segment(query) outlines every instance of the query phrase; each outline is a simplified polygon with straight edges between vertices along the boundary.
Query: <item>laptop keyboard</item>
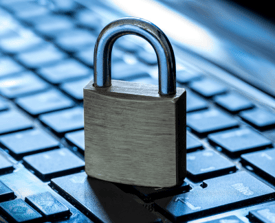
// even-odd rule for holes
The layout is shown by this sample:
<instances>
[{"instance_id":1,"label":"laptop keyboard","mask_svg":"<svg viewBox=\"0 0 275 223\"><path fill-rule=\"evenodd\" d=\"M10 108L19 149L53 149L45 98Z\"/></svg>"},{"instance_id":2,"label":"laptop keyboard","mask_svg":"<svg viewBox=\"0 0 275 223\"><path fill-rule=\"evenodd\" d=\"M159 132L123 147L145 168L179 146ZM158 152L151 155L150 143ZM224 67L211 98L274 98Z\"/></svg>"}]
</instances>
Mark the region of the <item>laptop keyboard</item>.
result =
<instances>
[{"instance_id":1,"label":"laptop keyboard","mask_svg":"<svg viewBox=\"0 0 275 223\"><path fill-rule=\"evenodd\" d=\"M177 72L177 85L187 89L187 177L182 185L172 188L149 188L116 184L88 178L84 170L84 149L83 88L93 77L93 54L95 41L100 31L109 21L108 11L106 7L106 17L76 2L67 0L39 1L0 0L0 222L135 222L147 222L156 223L197 221L201 222L274 222L275 210L275 168L274 164L275 152L273 148L275 140L275 113L252 98L248 98L236 89L210 76L205 72L181 64ZM115 43L112 58L112 78L122 80L152 84L158 84L156 56L146 42L134 37L123 37Z\"/></svg>"}]
</instances>

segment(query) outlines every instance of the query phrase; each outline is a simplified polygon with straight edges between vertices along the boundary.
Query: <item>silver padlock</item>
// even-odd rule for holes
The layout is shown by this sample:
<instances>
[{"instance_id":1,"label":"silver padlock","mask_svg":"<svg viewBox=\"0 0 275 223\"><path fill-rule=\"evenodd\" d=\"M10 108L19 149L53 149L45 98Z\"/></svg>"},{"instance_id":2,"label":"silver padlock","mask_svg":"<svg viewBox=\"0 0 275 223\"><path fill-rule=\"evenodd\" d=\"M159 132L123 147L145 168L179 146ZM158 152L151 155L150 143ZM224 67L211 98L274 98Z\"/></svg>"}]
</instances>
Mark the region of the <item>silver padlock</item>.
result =
<instances>
[{"instance_id":1,"label":"silver padlock","mask_svg":"<svg viewBox=\"0 0 275 223\"><path fill-rule=\"evenodd\" d=\"M115 21L106 26L99 35L96 44L94 54L94 81L89 82L84 89L84 112L85 144L85 169L87 174L92 177L113 182L150 187L169 187L181 184L186 176L186 91L182 88L176 88L176 71L174 53L171 45L165 34L155 25L147 21L136 18L125 18ZM144 38L152 45L157 55L159 71L159 86L115 80L111 81L111 53L114 42L120 37L127 34L133 34Z\"/></svg>"}]
</instances>

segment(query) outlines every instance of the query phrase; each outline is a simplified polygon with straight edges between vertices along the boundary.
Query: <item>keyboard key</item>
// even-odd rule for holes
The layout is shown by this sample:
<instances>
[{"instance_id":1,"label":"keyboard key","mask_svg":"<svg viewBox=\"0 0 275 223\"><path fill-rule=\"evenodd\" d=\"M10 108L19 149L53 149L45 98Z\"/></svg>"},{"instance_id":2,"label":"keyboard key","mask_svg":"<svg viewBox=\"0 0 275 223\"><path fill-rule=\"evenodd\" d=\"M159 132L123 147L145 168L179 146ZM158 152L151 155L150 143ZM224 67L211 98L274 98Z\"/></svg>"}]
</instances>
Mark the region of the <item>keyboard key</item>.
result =
<instances>
[{"instance_id":1,"label":"keyboard key","mask_svg":"<svg viewBox=\"0 0 275 223\"><path fill-rule=\"evenodd\" d=\"M215 103L216 103L223 108L230 112L235 113L239 112L243 110L251 108L254 106L252 102L247 99L236 93L230 92L229 94L216 96L214 99Z\"/></svg>"},{"instance_id":2,"label":"keyboard key","mask_svg":"<svg viewBox=\"0 0 275 223\"><path fill-rule=\"evenodd\" d=\"M3 136L0 137L0 142L4 148L8 149L12 156L13 156L17 159L21 159L24 156L36 153L41 152L55 148L59 146L59 141L54 138L41 130L37 129L33 129L33 130L24 131L7 135Z\"/></svg>"},{"instance_id":3,"label":"keyboard key","mask_svg":"<svg viewBox=\"0 0 275 223\"><path fill-rule=\"evenodd\" d=\"M241 156L241 162L245 165L252 167L254 172L258 174L260 176L271 182L275 183L275 170L274 166L275 154L275 149L270 149L268 150L260 151L247 154Z\"/></svg>"},{"instance_id":4,"label":"keyboard key","mask_svg":"<svg viewBox=\"0 0 275 223\"><path fill-rule=\"evenodd\" d=\"M66 134L65 137L69 142L80 149L83 154L85 149L84 140L84 130L82 130L78 131L69 133Z\"/></svg>"},{"instance_id":5,"label":"keyboard key","mask_svg":"<svg viewBox=\"0 0 275 223\"><path fill-rule=\"evenodd\" d=\"M169 217L171 221L185 221L211 215L229 210L235 209L239 207L243 207L271 199L274 195L274 189L273 189L244 171L239 172L203 181L206 186L205 188L195 187L189 192L178 195L165 198L155 201L156 205L158 206L161 213L165 213L167 217Z\"/></svg>"},{"instance_id":6,"label":"keyboard key","mask_svg":"<svg viewBox=\"0 0 275 223\"><path fill-rule=\"evenodd\" d=\"M52 66L46 67L44 67L38 70L38 73L45 79L53 84L59 84L63 82L69 81L74 79L87 77L93 73L93 70L90 69L83 65L77 61L72 59L68 59L68 60L61 61L61 62Z\"/></svg>"},{"instance_id":7,"label":"keyboard key","mask_svg":"<svg viewBox=\"0 0 275 223\"><path fill-rule=\"evenodd\" d=\"M64 133L76 130L83 129L84 127L84 123L83 108L77 107L75 108L69 109L62 111L55 112L48 114L42 115L40 116L40 120L46 125L52 129L52 130L58 134L64 134Z\"/></svg>"},{"instance_id":8,"label":"keyboard key","mask_svg":"<svg viewBox=\"0 0 275 223\"><path fill-rule=\"evenodd\" d=\"M0 57L0 78L6 76L7 76L11 74L18 73L24 70L24 68L20 65L10 58L6 57Z\"/></svg>"},{"instance_id":9,"label":"keyboard key","mask_svg":"<svg viewBox=\"0 0 275 223\"><path fill-rule=\"evenodd\" d=\"M45 217L46 217L47 220L56 220L62 218L69 217L70 213L69 209L64 205L57 200L50 192L45 192L43 193L37 194L26 197L26 202Z\"/></svg>"},{"instance_id":10,"label":"keyboard key","mask_svg":"<svg viewBox=\"0 0 275 223\"><path fill-rule=\"evenodd\" d=\"M207 98L212 97L219 94L225 93L227 90L227 88L220 83L213 80L208 79L204 78L204 79L194 81L189 85L191 89L195 91L201 95Z\"/></svg>"},{"instance_id":11,"label":"keyboard key","mask_svg":"<svg viewBox=\"0 0 275 223\"><path fill-rule=\"evenodd\" d=\"M31 50L40 47L45 44L45 41L42 39L38 37L33 34L34 35L29 35L26 37L19 36L10 38L6 38L0 41L0 47L3 51L7 53L14 54L20 53L24 51Z\"/></svg>"},{"instance_id":12,"label":"keyboard key","mask_svg":"<svg viewBox=\"0 0 275 223\"><path fill-rule=\"evenodd\" d=\"M274 127L275 125L275 114L263 109L259 108L254 108L256 109L241 112L240 115L240 117L250 124L257 128L262 130L267 128Z\"/></svg>"},{"instance_id":13,"label":"keyboard key","mask_svg":"<svg viewBox=\"0 0 275 223\"><path fill-rule=\"evenodd\" d=\"M202 76L200 72L195 71L187 69L185 70L177 70L177 77L176 77L178 82L184 84L188 83L195 80L200 79Z\"/></svg>"},{"instance_id":14,"label":"keyboard key","mask_svg":"<svg viewBox=\"0 0 275 223\"><path fill-rule=\"evenodd\" d=\"M135 38L136 37L124 36L122 37L120 37L115 43L115 47L117 47L123 50L131 53L135 53L142 49L141 46L136 43Z\"/></svg>"},{"instance_id":15,"label":"keyboard key","mask_svg":"<svg viewBox=\"0 0 275 223\"><path fill-rule=\"evenodd\" d=\"M136 77L132 79L127 79L127 81L132 82L141 83L145 84L158 85L158 79L153 78L150 76L142 76L138 78Z\"/></svg>"},{"instance_id":16,"label":"keyboard key","mask_svg":"<svg viewBox=\"0 0 275 223\"><path fill-rule=\"evenodd\" d=\"M147 77L151 77L145 67L141 66L140 63L132 64L128 64L124 62L117 62L119 63L115 63L112 68L112 78L114 79L123 80L127 80L135 78Z\"/></svg>"},{"instance_id":17,"label":"keyboard key","mask_svg":"<svg viewBox=\"0 0 275 223\"><path fill-rule=\"evenodd\" d=\"M227 174L232 171L235 171L236 169L235 165L230 161L219 154L218 153L211 150L202 150L204 151L199 151L188 154L187 155L187 165L188 177L192 180L196 182L201 181L205 179L216 177L222 175Z\"/></svg>"},{"instance_id":18,"label":"keyboard key","mask_svg":"<svg viewBox=\"0 0 275 223\"><path fill-rule=\"evenodd\" d=\"M148 52L144 50L140 50L137 54L138 59L143 62L149 65L157 65L157 57L155 52Z\"/></svg>"},{"instance_id":19,"label":"keyboard key","mask_svg":"<svg viewBox=\"0 0 275 223\"><path fill-rule=\"evenodd\" d=\"M75 81L65 83L60 86L61 89L69 95L75 99L81 101L83 100L83 89L93 78L94 77L90 77L88 78L87 78Z\"/></svg>"},{"instance_id":20,"label":"keyboard key","mask_svg":"<svg viewBox=\"0 0 275 223\"><path fill-rule=\"evenodd\" d=\"M0 204L0 208L7 217L7 218L13 222L27 223L31 223L40 222L42 218L42 215L41 215L25 202L21 199L15 199L17 200L8 201L1 203Z\"/></svg>"},{"instance_id":21,"label":"keyboard key","mask_svg":"<svg viewBox=\"0 0 275 223\"><path fill-rule=\"evenodd\" d=\"M244 223L243 221L236 216L234 215L230 215L232 216L229 216L221 218L218 219L205 222L206 223Z\"/></svg>"},{"instance_id":22,"label":"keyboard key","mask_svg":"<svg viewBox=\"0 0 275 223\"><path fill-rule=\"evenodd\" d=\"M32 169L37 176L43 181L47 181L54 177L57 177L73 173L78 172L84 169L85 163L78 157L69 150L65 148L61 148L63 149L58 149L27 156L23 158L24 163L28 168Z\"/></svg>"},{"instance_id":23,"label":"keyboard key","mask_svg":"<svg viewBox=\"0 0 275 223\"><path fill-rule=\"evenodd\" d=\"M117 187L112 183L105 181L97 180L97 179L88 177L83 171L82 173L73 174L68 176L52 179L51 186L60 193L64 194L65 196L70 197L71 203L84 213L90 218L95 220L95 222L129 222L133 223L150 222L154 222L156 217L142 206L143 205L137 203L130 195L124 192Z\"/></svg>"},{"instance_id":24,"label":"keyboard key","mask_svg":"<svg viewBox=\"0 0 275 223\"><path fill-rule=\"evenodd\" d=\"M71 13L75 12L78 8L78 7L77 3L73 0L52 0L52 1L54 5L54 11L61 13Z\"/></svg>"},{"instance_id":25,"label":"keyboard key","mask_svg":"<svg viewBox=\"0 0 275 223\"><path fill-rule=\"evenodd\" d=\"M222 112L218 110L211 108L211 109L189 113L187 115L187 126L191 128L193 131L199 135L203 135L218 131L219 131L231 128L236 127L238 126L238 122L236 120Z\"/></svg>"},{"instance_id":26,"label":"keyboard key","mask_svg":"<svg viewBox=\"0 0 275 223\"><path fill-rule=\"evenodd\" d=\"M99 16L94 13L90 10L86 9L88 10L82 10L76 13L75 17L77 21L77 24L84 27L94 30L99 30L104 27L102 27L102 22Z\"/></svg>"},{"instance_id":27,"label":"keyboard key","mask_svg":"<svg viewBox=\"0 0 275 223\"><path fill-rule=\"evenodd\" d=\"M82 51L80 51L74 55L79 59L79 60L89 66L92 66L93 68L94 62L94 46L90 47L87 47L87 50L86 48ZM121 55L122 51L116 49L112 51L112 64L116 63L117 62L121 62L122 60Z\"/></svg>"},{"instance_id":28,"label":"keyboard key","mask_svg":"<svg viewBox=\"0 0 275 223\"><path fill-rule=\"evenodd\" d=\"M187 133L187 141L186 146L187 152L191 152L195 151L199 149L202 149L202 144L198 139L193 136L188 132Z\"/></svg>"},{"instance_id":29,"label":"keyboard key","mask_svg":"<svg viewBox=\"0 0 275 223\"><path fill-rule=\"evenodd\" d=\"M33 74L32 72L28 71L27 72L23 72L15 75L8 76L4 78L0 79L0 93L6 97L11 99L38 92L47 89L49 86L46 82L41 79Z\"/></svg>"},{"instance_id":30,"label":"keyboard key","mask_svg":"<svg viewBox=\"0 0 275 223\"><path fill-rule=\"evenodd\" d=\"M30 96L22 97L16 100L16 103L22 108L30 114L35 116L40 114L72 107L75 103L70 99L59 91L55 89L50 89L46 91L41 93L32 95Z\"/></svg>"},{"instance_id":31,"label":"keyboard key","mask_svg":"<svg viewBox=\"0 0 275 223\"><path fill-rule=\"evenodd\" d=\"M87 30L83 29L70 29L72 30L65 31L60 34L59 37L56 38L55 42L58 46L64 50L73 53L71 52L76 52L84 49L88 47L94 46L96 41L96 37Z\"/></svg>"},{"instance_id":32,"label":"keyboard key","mask_svg":"<svg viewBox=\"0 0 275 223\"><path fill-rule=\"evenodd\" d=\"M2 134L9 133L21 130L32 128L32 122L22 114L17 111L13 110L9 111L1 112L0 115L0 135Z\"/></svg>"},{"instance_id":33,"label":"keyboard key","mask_svg":"<svg viewBox=\"0 0 275 223\"><path fill-rule=\"evenodd\" d=\"M201 110L208 108L208 104L205 100L189 91L188 91L186 95L187 99L186 106L186 112L191 112Z\"/></svg>"},{"instance_id":34,"label":"keyboard key","mask_svg":"<svg viewBox=\"0 0 275 223\"><path fill-rule=\"evenodd\" d=\"M3 111L8 109L9 108L7 103L4 99L0 98L0 111Z\"/></svg>"},{"instance_id":35,"label":"keyboard key","mask_svg":"<svg viewBox=\"0 0 275 223\"><path fill-rule=\"evenodd\" d=\"M46 7L35 3L36 2L24 1L17 1L13 2L11 1L7 1L7 3L5 5L6 8L11 11L17 16L20 18L25 16L22 15L27 14L25 15L30 14L32 15L38 11L40 12L42 8L46 13L47 9Z\"/></svg>"},{"instance_id":36,"label":"keyboard key","mask_svg":"<svg viewBox=\"0 0 275 223\"><path fill-rule=\"evenodd\" d=\"M42 47L37 50L29 51L30 52L21 53L16 56L17 60L18 60L27 67L33 69L38 68L44 66L50 65L54 63L58 62L66 57L67 57L65 53L62 52L55 47L49 44L43 47Z\"/></svg>"},{"instance_id":37,"label":"keyboard key","mask_svg":"<svg viewBox=\"0 0 275 223\"><path fill-rule=\"evenodd\" d=\"M186 182L184 181L182 185L174 187L168 188L155 188L149 187L135 186L131 186L133 190L131 192L135 194L145 202L151 202L157 199L158 199L176 194L177 194L189 191L192 189L190 185ZM124 190L122 189L130 186L121 185L118 185L120 189Z\"/></svg>"},{"instance_id":38,"label":"keyboard key","mask_svg":"<svg viewBox=\"0 0 275 223\"><path fill-rule=\"evenodd\" d=\"M252 222L271 223L274 223L275 211L275 205L273 204L271 205L265 206L259 209L254 210L249 212L249 218L251 221Z\"/></svg>"},{"instance_id":39,"label":"keyboard key","mask_svg":"<svg viewBox=\"0 0 275 223\"><path fill-rule=\"evenodd\" d=\"M4 174L12 172L14 168L12 163L0 153L0 174ZM1 184L0 187L1 189Z\"/></svg>"},{"instance_id":40,"label":"keyboard key","mask_svg":"<svg viewBox=\"0 0 275 223\"><path fill-rule=\"evenodd\" d=\"M3 182L10 188L18 194L18 198L22 198L22 199L35 194L39 194L47 191L51 193L57 200L66 206L70 209L71 215L69 219L64 222L71 223L92 223L95 221L90 220L82 213L78 210L72 205L58 194L53 191L50 187L35 176L28 170L21 165L19 169L18 167L13 173L9 174L2 175L0 176L0 180ZM35 223L39 223L42 221L35 221ZM2 213L2 212L0 211L1 212L0 217ZM57 221L52 221L55 222ZM1 220L0 221L2 223Z\"/></svg>"},{"instance_id":41,"label":"keyboard key","mask_svg":"<svg viewBox=\"0 0 275 223\"><path fill-rule=\"evenodd\" d=\"M36 31L47 38L55 38L59 36L61 32L67 31L74 28L74 23L69 17L58 15L54 15L50 14L52 15L47 15L43 16L43 19L40 17L36 23L35 27L34 27ZM42 20L42 22L38 22L41 20Z\"/></svg>"},{"instance_id":42,"label":"keyboard key","mask_svg":"<svg viewBox=\"0 0 275 223\"><path fill-rule=\"evenodd\" d=\"M239 156L243 153L251 152L254 151L266 148L272 146L272 142L256 132L248 128L241 128L239 129L235 129L209 135L208 137L210 142L211 143L222 148L224 152L228 154L233 157Z\"/></svg>"},{"instance_id":43,"label":"keyboard key","mask_svg":"<svg viewBox=\"0 0 275 223\"><path fill-rule=\"evenodd\" d=\"M10 200L14 198L15 196L14 197L14 192L1 181L0 182L0 203L4 201ZM1 156L0 158L1 160Z\"/></svg>"}]
</instances>

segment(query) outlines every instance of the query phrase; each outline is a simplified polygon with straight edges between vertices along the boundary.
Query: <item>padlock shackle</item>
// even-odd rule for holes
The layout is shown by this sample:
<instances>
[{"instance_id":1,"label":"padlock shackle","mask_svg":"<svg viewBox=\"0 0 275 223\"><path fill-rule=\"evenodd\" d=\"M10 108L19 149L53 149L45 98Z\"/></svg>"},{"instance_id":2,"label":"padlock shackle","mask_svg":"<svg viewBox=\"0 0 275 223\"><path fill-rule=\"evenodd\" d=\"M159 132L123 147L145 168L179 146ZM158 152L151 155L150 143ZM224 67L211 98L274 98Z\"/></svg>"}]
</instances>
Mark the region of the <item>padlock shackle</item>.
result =
<instances>
[{"instance_id":1,"label":"padlock shackle","mask_svg":"<svg viewBox=\"0 0 275 223\"><path fill-rule=\"evenodd\" d=\"M123 18L112 22L105 27L98 36L94 51L94 87L111 87L111 54L114 42L120 37L128 34L132 34L137 35L147 40L151 44L154 49L156 53L158 62L159 82L159 95L164 96L172 95L176 94L176 66L174 53L170 42L165 34L156 26L150 22L139 18Z\"/></svg>"}]
</instances>

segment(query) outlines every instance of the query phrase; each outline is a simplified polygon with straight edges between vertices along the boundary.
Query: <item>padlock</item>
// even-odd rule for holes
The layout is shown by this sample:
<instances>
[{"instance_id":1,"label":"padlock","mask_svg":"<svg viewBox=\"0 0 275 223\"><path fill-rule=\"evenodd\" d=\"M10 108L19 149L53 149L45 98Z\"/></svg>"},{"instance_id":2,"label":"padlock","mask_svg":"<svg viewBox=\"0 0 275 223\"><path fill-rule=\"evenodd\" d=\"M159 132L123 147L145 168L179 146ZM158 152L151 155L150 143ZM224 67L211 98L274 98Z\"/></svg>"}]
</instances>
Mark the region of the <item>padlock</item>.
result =
<instances>
[{"instance_id":1,"label":"padlock","mask_svg":"<svg viewBox=\"0 0 275 223\"><path fill-rule=\"evenodd\" d=\"M85 171L91 177L112 182L149 187L170 187L182 184L186 174L186 92L184 88L176 88L176 72L174 52L166 35L154 24L139 18L123 18L110 23L99 34L94 51L94 81L90 81L84 88L84 118L85 140ZM151 44L157 54L159 73L159 86L146 84L114 80L111 81L111 53L114 42L120 37L127 34L133 34L144 38Z\"/></svg>"}]
</instances>

